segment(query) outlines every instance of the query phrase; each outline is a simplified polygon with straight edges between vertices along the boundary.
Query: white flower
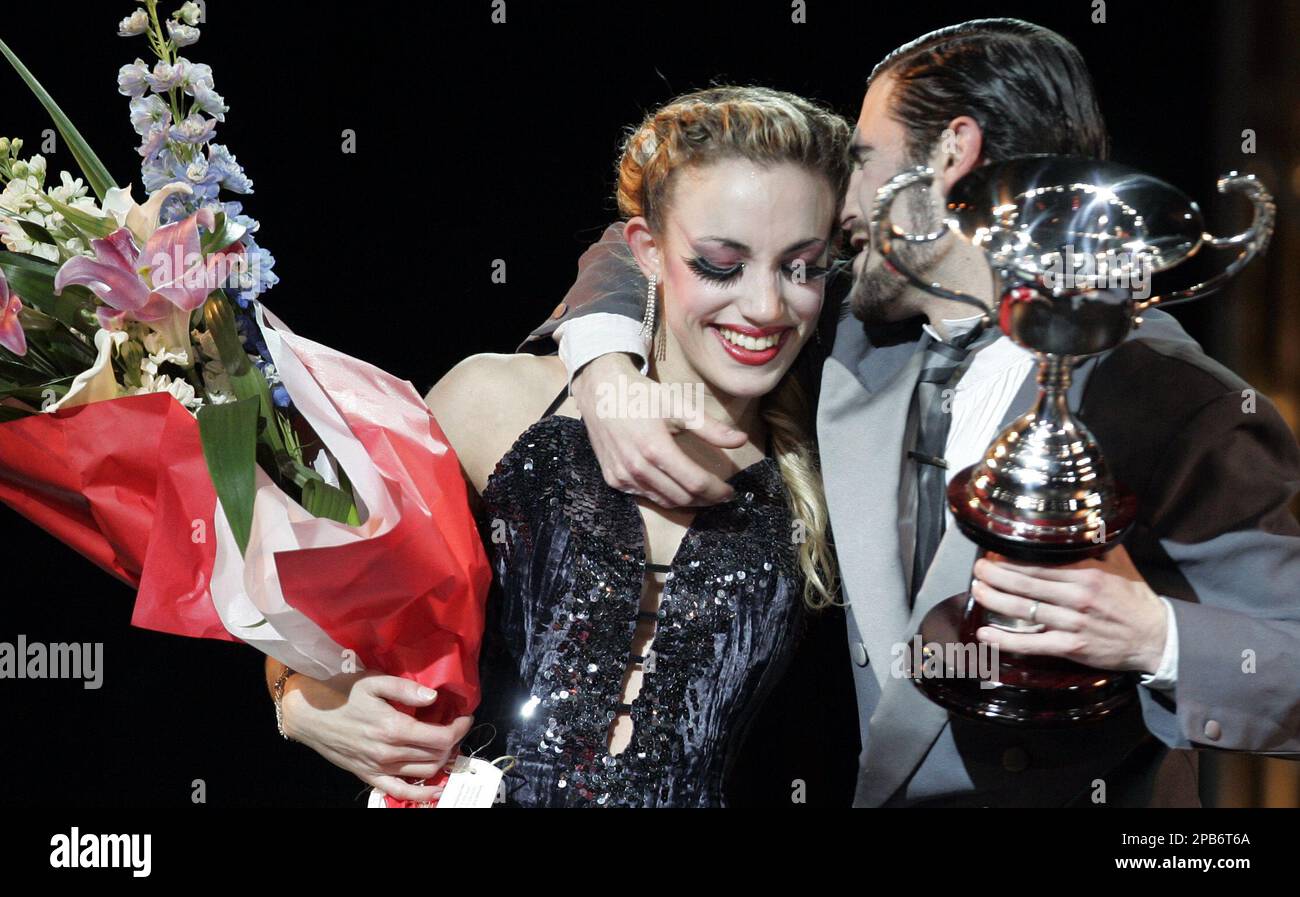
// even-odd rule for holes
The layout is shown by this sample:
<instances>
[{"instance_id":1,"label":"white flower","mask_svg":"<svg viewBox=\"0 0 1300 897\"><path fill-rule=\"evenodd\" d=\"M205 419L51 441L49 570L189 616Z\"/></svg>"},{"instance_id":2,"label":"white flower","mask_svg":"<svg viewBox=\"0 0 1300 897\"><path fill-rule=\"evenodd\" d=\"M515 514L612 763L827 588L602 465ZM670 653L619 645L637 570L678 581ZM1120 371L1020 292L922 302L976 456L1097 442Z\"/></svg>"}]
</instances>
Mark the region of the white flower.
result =
<instances>
[{"instance_id":1,"label":"white flower","mask_svg":"<svg viewBox=\"0 0 1300 897\"><path fill-rule=\"evenodd\" d=\"M203 405L203 398L197 395L192 385L184 379L172 379L165 389L169 393L187 408L197 409Z\"/></svg>"},{"instance_id":2,"label":"white flower","mask_svg":"<svg viewBox=\"0 0 1300 897\"><path fill-rule=\"evenodd\" d=\"M9 225L8 219L0 218L0 241L9 252L21 252L19 245L26 240L16 225ZM10 232L10 226L17 232L17 236Z\"/></svg>"},{"instance_id":3,"label":"white flower","mask_svg":"<svg viewBox=\"0 0 1300 897\"><path fill-rule=\"evenodd\" d=\"M75 179L66 171L60 171L61 186L49 188L46 192L52 198L64 204L71 204L72 200L85 197L87 188L80 178Z\"/></svg>"},{"instance_id":4,"label":"white flower","mask_svg":"<svg viewBox=\"0 0 1300 897\"><path fill-rule=\"evenodd\" d=\"M200 34L199 29L170 20L166 23L169 35L178 48L193 45L198 41Z\"/></svg>"},{"instance_id":5,"label":"white flower","mask_svg":"<svg viewBox=\"0 0 1300 897\"><path fill-rule=\"evenodd\" d=\"M40 191L42 187L35 176L13 177L0 193L0 209L15 215L24 213L46 199Z\"/></svg>"},{"instance_id":6,"label":"white flower","mask_svg":"<svg viewBox=\"0 0 1300 897\"><path fill-rule=\"evenodd\" d=\"M281 380L275 365L272 363L267 363L262 367L262 371L267 381L268 385L272 386L280 384ZM257 357L250 354L250 359L254 359Z\"/></svg>"},{"instance_id":7,"label":"white flower","mask_svg":"<svg viewBox=\"0 0 1300 897\"><path fill-rule=\"evenodd\" d=\"M184 406L192 410L196 410L203 405L203 398L197 395L192 385L183 378L172 378L167 375L159 375L145 371L141 378L141 386L128 389L126 394L135 395L163 392L169 393Z\"/></svg>"},{"instance_id":8,"label":"white flower","mask_svg":"<svg viewBox=\"0 0 1300 897\"><path fill-rule=\"evenodd\" d=\"M198 5L192 0L187 0L178 11L173 16L188 25L196 25L200 22L202 13Z\"/></svg>"},{"instance_id":9,"label":"white flower","mask_svg":"<svg viewBox=\"0 0 1300 897\"><path fill-rule=\"evenodd\" d=\"M146 11L138 9L132 15L120 21L118 35L124 37L142 34L148 29L149 21Z\"/></svg>"},{"instance_id":10,"label":"white flower","mask_svg":"<svg viewBox=\"0 0 1300 897\"><path fill-rule=\"evenodd\" d=\"M96 332L94 340L97 351L96 361L91 367L76 377L62 399L42 409L47 412L52 412L64 407L74 407L97 401L116 398L121 390L115 380L111 360L113 349L120 346L128 337L124 331L108 331L102 329Z\"/></svg>"},{"instance_id":11,"label":"white flower","mask_svg":"<svg viewBox=\"0 0 1300 897\"><path fill-rule=\"evenodd\" d=\"M202 377L209 400L212 404L221 404L235 401L234 387L228 375L219 362L209 361L202 366Z\"/></svg>"},{"instance_id":12,"label":"white flower","mask_svg":"<svg viewBox=\"0 0 1300 897\"><path fill-rule=\"evenodd\" d=\"M36 243L27 238L25 233L6 231L3 241L10 251L27 254L52 262L57 263L61 261L58 248L46 243Z\"/></svg>"},{"instance_id":13,"label":"white flower","mask_svg":"<svg viewBox=\"0 0 1300 897\"><path fill-rule=\"evenodd\" d=\"M181 87L188 93L193 93L193 88L200 85L209 89L213 88L214 84L212 69L208 64L190 62L186 57L178 57L177 62L184 65L184 76Z\"/></svg>"},{"instance_id":14,"label":"white flower","mask_svg":"<svg viewBox=\"0 0 1300 897\"><path fill-rule=\"evenodd\" d=\"M317 455L312 466L322 477L327 484L336 487L340 487L340 483L335 462L326 450L322 448Z\"/></svg>"},{"instance_id":15,"label":"white flower","mask_svg":"<svg viewBox=\"0 0 1300 897\"><path fill-rule=\"evenodd\" d=\"M180 182L172 182L155 191L143 205L137 205L131 197L131 187L109 189L105 195L103 205L104 211L115 219L118 227L127 226L141 246L145 245L159 225L159 217L162 205L167 198L176 192L193 193L192 188L187 184Z\"/></svg>"},{"instance_id":16,"label":"white flower","mask_svg":"<svg viewBox=\"0 0 1300 897\"><path fill-rule=\"evenodd\" d=\"M28 255L33 255L49 261L59 261L59 250L47 243L34 243L24 230L11 218L0 218L0 243L4 243L5 248L11 252L24 252Z\"/></svg>"},{"instance_id":17,"label":"white flower","mask_svg":"<svg viewBox=\"0 0 1300 897\"><path fill-rule=\"evenodd\" d=\"M85 212L103 217L103 213L99 208L94 198L87 196L81 196L74 199L67 204L72 207Z\"/></svg>"},{"instance_id":18,"label":"white flower","mask_svg":"<svg viewBox=\"0 0 1300 897\"><path fill-rule=\"evenodd\" d=\"M143 344L149 353L149 359L155 366L167 362L171 362L183 367L188 366L191 362L188 346L169 345L163 335L154 329L144 336Z\"/></svg>"}]
</instances>

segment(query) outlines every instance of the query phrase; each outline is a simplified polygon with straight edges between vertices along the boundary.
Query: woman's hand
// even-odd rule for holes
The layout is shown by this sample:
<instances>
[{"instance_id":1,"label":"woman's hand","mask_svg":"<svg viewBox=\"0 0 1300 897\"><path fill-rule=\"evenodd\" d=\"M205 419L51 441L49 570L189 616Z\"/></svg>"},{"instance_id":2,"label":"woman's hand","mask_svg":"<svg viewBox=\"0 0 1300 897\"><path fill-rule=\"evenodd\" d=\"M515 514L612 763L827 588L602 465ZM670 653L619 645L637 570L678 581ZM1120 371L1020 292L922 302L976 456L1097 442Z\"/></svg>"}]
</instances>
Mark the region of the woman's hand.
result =
<instances>
[{"instance_id":1,"label":"woman's hand","mask_svg":"<svg viewBox=\"0 0 1300 897\"><path fill-rule=\"evenodd\" d=\"M462 716L446 727L423 723L393 707L390 701L416 708L430 706L437 694L408 679L370 672L342 675L323 682L298 673L286 681L282 702L283 730L291 738L306 744L330 762L395 798L429 802L441 795L441 787L412 785L400 778L431 779L454 757L458 744L472 725L472 717Z\"/></svg>"}]
</instances>

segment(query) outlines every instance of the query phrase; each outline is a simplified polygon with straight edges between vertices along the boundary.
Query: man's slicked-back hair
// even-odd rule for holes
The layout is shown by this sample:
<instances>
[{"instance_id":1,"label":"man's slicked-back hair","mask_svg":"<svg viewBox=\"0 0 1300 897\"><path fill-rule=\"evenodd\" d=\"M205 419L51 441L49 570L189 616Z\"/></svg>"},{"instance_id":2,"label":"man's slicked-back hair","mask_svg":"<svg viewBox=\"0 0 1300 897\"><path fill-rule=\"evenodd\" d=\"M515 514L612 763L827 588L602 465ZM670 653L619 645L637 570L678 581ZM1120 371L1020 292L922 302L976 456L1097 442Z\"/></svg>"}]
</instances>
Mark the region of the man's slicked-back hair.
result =
<instances>
[{"instance_id":1,"label":"man's slicked-back hair","mask_svg":"<svg viewBox=\"0 0 1300 897\"><path fill-rule=\"evenodd\" d=\"M971 116L980 126L983 138L981 160L991 162L1028 154L1046 153L1106 159L1110 143L1089 72L1077 48L1056 32L1018 19L1000 18L974 20L933 31L891 52L874 68L867 85L887 74L895 79L889 113L906 128L908 160L918 164L927 161L952 118Z\"/></svg>"}]
</instances>

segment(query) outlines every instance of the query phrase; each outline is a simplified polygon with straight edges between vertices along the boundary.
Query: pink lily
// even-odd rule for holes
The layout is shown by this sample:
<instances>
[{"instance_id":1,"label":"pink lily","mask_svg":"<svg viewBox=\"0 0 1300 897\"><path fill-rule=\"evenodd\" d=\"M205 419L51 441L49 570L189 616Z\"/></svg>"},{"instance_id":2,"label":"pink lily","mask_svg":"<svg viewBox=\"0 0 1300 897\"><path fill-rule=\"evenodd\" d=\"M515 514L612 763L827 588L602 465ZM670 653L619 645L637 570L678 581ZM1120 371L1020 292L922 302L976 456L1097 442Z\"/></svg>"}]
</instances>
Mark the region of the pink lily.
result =
<instances>
[{"instance_id":1,"label":"pink lily","mask_svg":"<svg viewBox=\"0 0 1300 897\"><path fill-rule=\"evenodd\" d=\"M0 344L16 355L23 356L28 351L25 334L17 317L23 307L20 297L15 293L11 293L2 271L0 271Z\"/></svg>"},{"instance_id":2,"label":"pink lily","mask_svg":"<svg viewBox=\"0 0 1300 897\"><path fill-rule=\"evenodd\" d=\"M219 270L227 253L214 253L205 260L201 254L200 225L211 231L215 226L214 213L205 207L181 221L156 228L140 250L130 228L122 227L104 238L90 241L96 257L79 256L66 262L57 272L54 285L57 295L69 284L85 285L113 311L104 310L98 317L102 326L114 330L130 319L146 323L162 335L167 346L188 355L190 345L189 324L191 315L219 285ZM241 252L242 244L230 247L230 254Z\"/></svg>"}]
</instances>

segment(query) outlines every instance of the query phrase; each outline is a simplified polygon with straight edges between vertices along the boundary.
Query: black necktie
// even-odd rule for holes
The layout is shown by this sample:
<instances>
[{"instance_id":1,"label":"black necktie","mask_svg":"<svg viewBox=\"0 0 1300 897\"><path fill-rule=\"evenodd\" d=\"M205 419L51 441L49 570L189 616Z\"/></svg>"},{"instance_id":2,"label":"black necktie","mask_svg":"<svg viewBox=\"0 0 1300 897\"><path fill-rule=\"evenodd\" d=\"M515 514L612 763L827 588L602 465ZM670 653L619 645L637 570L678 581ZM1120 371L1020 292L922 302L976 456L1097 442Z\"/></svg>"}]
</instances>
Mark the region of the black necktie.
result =
<instances>
[{"instance_id":1,"label":"black necktie","mask_svg":"<svg viewBox=\"0 0 1300 897\"><path fill-rule=\"evenodd\" d=\"M952 418L952 390L973 360L976 351L1000 336L999 328L977 325L948 343L930 337L913 401L913 407L917 420L915 448L907 453L915 467L917 499L914 556L909 599L914 602L945 530L946 490L946 445Z\"/></svg>"}]
</instances>

